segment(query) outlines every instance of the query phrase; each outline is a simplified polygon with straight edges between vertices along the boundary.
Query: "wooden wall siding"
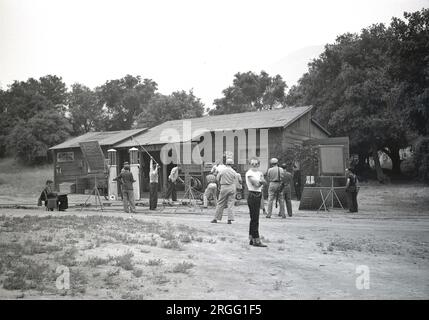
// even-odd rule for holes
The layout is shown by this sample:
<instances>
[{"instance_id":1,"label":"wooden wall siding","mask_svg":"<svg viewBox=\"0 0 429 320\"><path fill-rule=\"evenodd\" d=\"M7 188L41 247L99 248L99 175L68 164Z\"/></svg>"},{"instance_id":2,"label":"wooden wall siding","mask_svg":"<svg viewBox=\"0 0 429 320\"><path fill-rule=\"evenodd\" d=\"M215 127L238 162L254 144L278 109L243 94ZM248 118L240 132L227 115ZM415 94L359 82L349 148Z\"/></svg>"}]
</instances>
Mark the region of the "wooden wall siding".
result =
<instances>
[{"instance_id":1,"label":"wooden wall siding","mask_svg":"<svg viewBox=\"0 0 429 320\"><path fill-rule=\"evenodd\" d=\"M86 175L88 171L87 166L80 148L73 148L71 149L64 149L54 150L54 181L55 187L58 191L60 183L66 182L77 183L76 192L79 193L91 187L88 181L81 178ZM74 151L74 161L62 162L57 162L57 153L60 152L66 152ZM103 153L107 159L107 153L108 147L102 147ZM57 168L60 168L61 172L57 172Z\"/></svg>"},{"instance_id":2,"label":"wooden wall siding","mask_svg":"<svg viewBox=\"0 0 429 320\"><path fill-rule=\"evenodd\" d=\"M320 139L324 138L328 138L328 135L326 133L313 123L312 122L311 129L311 137L313 138Z\"/></svg>"}]
</instances>

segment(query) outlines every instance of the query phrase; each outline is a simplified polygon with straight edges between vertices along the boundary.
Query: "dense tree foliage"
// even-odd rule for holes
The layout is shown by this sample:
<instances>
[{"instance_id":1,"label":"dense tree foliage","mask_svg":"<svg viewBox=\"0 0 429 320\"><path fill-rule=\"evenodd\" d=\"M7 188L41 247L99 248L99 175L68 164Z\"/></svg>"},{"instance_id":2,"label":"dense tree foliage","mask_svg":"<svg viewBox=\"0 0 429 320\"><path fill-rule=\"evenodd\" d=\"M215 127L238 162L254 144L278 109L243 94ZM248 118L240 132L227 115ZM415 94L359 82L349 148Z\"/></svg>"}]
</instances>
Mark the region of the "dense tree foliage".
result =
<instances>
[{"instance_id":1,"label":"dense tree foliage","mask_svg":"<svg viewBox=\"0 0 429 320\"><path fill-rule=\"evenodd\" d=\"M124 78L108 81L103 85L97 89L98 99L101 106L105 107L107 113L104 122L104 129L109 131L118 130L131 129L134 124L135 118L145 110L157 90L157 83L149 79L145 79L142 81L140 76L136 76L126 75Z\"/></svg>"},{"instance_id":2,"label":"dense tree foliage","mask_svg":"<svg viewBox=\"0 0 429 320\"><path fill-rule=\"evenodd\" d=\"M277 75L274 77L269 76L264 70L259 75L249 71L246 73L238 73L234 76L233 85L223 90L223 97L214 101L215 108L210 110L209 109L209 114L214 115L235 113L267 109L267 110L271 109L275 106L282 103L285 97L285 90L287 87L281 76Z\"/></svg>"},{"instance_id":3,"label":"dense tree foliage","mask_svg":"<svg viewBox=\"0 0 429 320\"><path fill-rule=\"evenodd\" d=\"M149 128L170 120L194 118L203 116L204 106L198 97L197 99L191 90L188 94L184 91L177 91L179 92L174 92L170 95L166 96L167 95L158 94L150 101L148 106L137 118L137 127L147 127Z\"/></svg>"},{"instance_id":4,"label":"dense tree foliage","mask_svg":"<svg viewBox=\"0 0 429 320\"><path fill-rule=\"evenodd\" d=\"M384 177L378 162L378 152L382 151L389 155L393 164L393 171L399 173L400 169L399 149L407 146L415 134L415 130L422 134L426 134L428 121L429 55L428 10L424 9L420 12L404 15L406 21L394 19L388 28L381 23L362 30L361 34L346 34L339 36L334 44L326 46L320 57L309 64L309 70L300 80L297 86L292 87L285 101L290 105L313 105L315 109L315 118L335 135L346 135L350 137L352 152L359 154L360 160L372 155L375 161L379 180L383 181Z\"/></svg>"},{"instance_id":5,"label":"dense tree foliage","mask_svg":"<svg viewBox=\"0 0 429 320\"><path fill-rule=\"evenodd\" d=\"M4 156L8 152L27 164L46 161L48 149L54 145L62 142L71 135L76 136L91 131L107 131L129 129L137 126L151 127L168 120L182 119L203 116L204 107L200 100L191 92L179 91L167 96L157 93L157 84L149 79L142 80L140 76L127 75L121 79L111 80L94 90L78 83L72 84L70 92L60 77L48 75L37 79L30 78L26 81L16 81L9 86L7 90L0 90L0 156Z\"/></svg>"},{"instance_id":6,"label":"dense tree foliage","mask_svg":"<svg viewBox=\"0 0 429 320\"><path fill-rule=\"evenodd\" d=\"M48 111L43 111L38 113L27 121L19 120L16 126L14 127L9 135L8 140L9 147L19 159L28 164L31 164L47 160L46 159L49 147L62 142L69 137L71 130L71 126L67 119L60 114Z\"/></svg>"},{"instance_id":7,"label":"dense tree foliage","mask_svg":"<svg viewBox=\"0 0 429 320\"><path fill-rule=\"evenodd\" d=\"M71 90L68 101L68 109L70 116L70 121L72 125L74 135L78 135L86 133L90 131L96 131L103 128L103 106L98 102L96 93L89 88L81 84L76 83L71 86Z\"/></svg>"}]
</instances>

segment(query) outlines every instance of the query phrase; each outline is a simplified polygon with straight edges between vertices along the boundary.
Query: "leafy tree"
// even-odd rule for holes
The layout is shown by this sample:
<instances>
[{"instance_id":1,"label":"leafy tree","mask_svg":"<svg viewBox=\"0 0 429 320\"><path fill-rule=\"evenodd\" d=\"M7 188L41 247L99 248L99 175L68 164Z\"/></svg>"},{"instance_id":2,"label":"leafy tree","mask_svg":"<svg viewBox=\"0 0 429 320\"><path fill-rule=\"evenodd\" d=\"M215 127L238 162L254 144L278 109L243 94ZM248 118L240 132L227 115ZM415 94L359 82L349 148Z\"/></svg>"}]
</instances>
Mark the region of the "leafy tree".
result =
<instances>
[{"instance_id":1,"label":"leafy tree","mask_svg":"<svg viewBox=\"0 0 429 320\"><path fill-rule=\"evenodd\" d=\"M378 152L382 151L389 155L393 164L393 171L399 173L400 167L399 149L407 146L409 140L413 135L412 128L417 126L411 126L413 115L416 111L421 116L425 114L421 110L427 107L424 85L423 76L418 76L419 80L414 79L414 71L418 75L427 72L415 70L425 64L427 69L427 41L415 41L411 45L400 39L407 36L407 23L397 19L393 19L391 26L387 28L381 23L362 30L361 34L346 34L339 36L334 44L325 46L325 50L319 57L309 64L309 70L300 80L297 86L292 87L286 99L286 103L292 105L313 105L315 109L315 117L335 135L349 135L352 152L358 153L361 160L371 154L375 161L378 179L383 182L384 178L378 159ZM404 46L403 50L418 60L410 70L406 60L400 60L401 54L395 52L400 46ZM412 27L416 34L425 29L427 37L427 22L415 17L421 25ZM421 94L419 102L413 99L416 93L414 89L418 81ZM423 10L418 16L427 16L427 11ZM415 15L405 14L406 19Z\"/></svg>"},{"instance_id":2,"label":"leafy tree","mask_svg":"<svg viewBox=\"0 0 429 320\"><path fill-rule=\"evenodd\" d=\"M71 130L71 125L65 117L57 113L46 111L38 113L33 117L27 121L21 120L17 123L11 132L8 137L8 142L9 148L13 150L16 157L23 162L27 164L31 164L44 161L46 160L49 147L51 147L62 142L69 137Z\"/></svg>"},{"instance_id":3,"label":"leafy tree","mask_svg":"<svg viewBox=\"0 0 429 320\"><path fill-rule=\"evenodd\" d=\"M71 91L68 100L68 110L70 114L70 119L73 129L73 134L78 135L86 133L93 130L97 130L102 127L103 115L103 108L98 102L96 93L89 88L79 83L76 83L71 86Z\"/></svg>"},{"instance_id":4,"label":"leafy tree","mask_svg":"<svg viewBox=\"0 0 429 320\"><path fill-rule=\"evenodd\" d=\"M25 120L29 119L39 112L48 110L53 112L57 112L64 114L66 110L65 105L67 102L67 91L65 83L57 76L48 75L38 79L30 78L26 81L16 81L12 83L6 93L7 112L12 121Z\"/></svg>"},{"instance_id":5,"label":"leafy tree","mask_svg":"<svg viewBox=\"0 0 429 320\"><path fill-rule=\"evenodd\" d=\"M406 117L408 122L412 128L422 135L429 135L429 9L424 9L411 13L404 13L405 21L397 18L393 18L389 29L391 33L391 39L389 51L389 57L391 57L390 70L390 75L397 83L398 97L399 95L401 109Z\"/></svg>"},{"instance_id":6,"label":"leafy tree","mask_svg":"<svg viewBox=\"0 0 429 320\"><path fill-rule=\"evenodd\" d=\"M198 117L202 117L204 110L204 106L200 99L195 96L192 90L187 93L184 91L180 91L174 92L170 95L166 96L167 95L158 94L151 100L148 106L137 118L137 127L153 127L169 120L186 119Z\"/></svg>"},{"instance_id":7,"label":"leafy tree","mask_svg":"<svg viewBox=\"0 0 429 320\"><path fill-rule=\"evenodd\" d=\"M136 116L142 113L157 90L157 83L149 79L145 79L142 81L140 76L136 76L126 75L124 78L108 81L103 85L97 89L99 104L107 109L107 117L104 122L105 130L120 130L129 129L133 126Z\"/></svg>"},{"instance_id":8,"label":"leafy tree","mask_svg":"<svg viewBox=\"0 0 429 320\"><path fill-rule=\"evenodd\" d=\"M260 110L266 109L270 109L283 102L285 95L286 84L280 75L273 77L269 76L264 70L259 75L249 71L246 73L237 73L233 81L233 85L223 90L224 97L214 100L215 108L210 110L209 109L209 114L214 115L235 113Z\"/></svg>"},{"instance_id":9,"label":"leafy tree","mask_svg":"<svg viewBox=\"0 0 429 320\"><path fill-rule=\"evenodd\" d=\"M9 134L10 130L10 122L6 101L6 92L0 89L0 115L1 113L0 122L0 157L4 156L6 152L7 140L7 135Z\"/></svg>"},{"instance_id":10,"label":"leafy tree","mask_svg":"<svg viewBox=\"0 0 429 320\"><path fill-rule=\"evenodd\" d=\"M4 155L8 144L7 138L14 127L22 122L26 122L40 112L49 112L64 115L67 92L66 86L60 77L49 75L37 79L30 78L26 81L16 81L10 85L6 91L2 91L0 95L0 109L1 113L0 126L0 155Z\"/></svg>"}]
</instances>

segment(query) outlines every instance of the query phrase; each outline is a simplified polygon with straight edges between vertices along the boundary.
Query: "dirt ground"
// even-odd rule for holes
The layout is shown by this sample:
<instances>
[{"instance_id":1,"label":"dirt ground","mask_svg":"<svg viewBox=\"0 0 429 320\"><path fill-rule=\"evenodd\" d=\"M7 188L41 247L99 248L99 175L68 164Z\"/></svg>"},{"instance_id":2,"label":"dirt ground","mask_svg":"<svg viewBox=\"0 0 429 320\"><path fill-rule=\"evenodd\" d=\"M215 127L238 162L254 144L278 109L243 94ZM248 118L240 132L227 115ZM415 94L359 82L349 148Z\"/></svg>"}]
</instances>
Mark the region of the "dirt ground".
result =
<instances>
[{"instance_id":1,"label":"dirt ground","mask_svg":"<svg viewBox=\"0 0 429 320\"><path fill-rule=\"evenodd\" d=\"M104 212L91 208L80 209L71 207L65 212L47 212L41 208L21 209L0 208L0 298L7 299L327 299L429 299L429 188L421 185L400 185L378 186L370 185L362 187L358 197L360 213L352 214L339 210L327 212L298 211L298 202L293 201L294 216L283 219L274 215L272 219L260 218L260 232L268 248L251 247L248 243L249 216L246 205L235 206L235 221L230 225L226 224L226 216L220 224L210 224L215 209L193 210L183 206L151 212L147 206L139 207L136 215L122 213L119 206L110 207ZM66 266L70 276L70 288L57 287L59 277L64 274ZM357 286L362 278L362 270L367 270L369 289Z\"/></svg>"}]
</instances>

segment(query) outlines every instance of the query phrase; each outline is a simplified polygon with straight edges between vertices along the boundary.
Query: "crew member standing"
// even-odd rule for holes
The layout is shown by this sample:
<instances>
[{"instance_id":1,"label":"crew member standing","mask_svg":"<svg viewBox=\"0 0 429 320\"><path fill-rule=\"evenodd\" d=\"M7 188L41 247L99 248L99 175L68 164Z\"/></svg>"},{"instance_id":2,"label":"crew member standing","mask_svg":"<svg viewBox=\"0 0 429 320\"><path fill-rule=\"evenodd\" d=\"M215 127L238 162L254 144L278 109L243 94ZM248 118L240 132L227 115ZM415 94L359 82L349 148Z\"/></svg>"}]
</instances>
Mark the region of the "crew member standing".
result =
<instances>
[{"instance_id":1,"label":"crew member standing","mask_svg":"<svg viewBox=\"0 0 429 320\"><path fill-rule=\"evenodd\" d=\"M126 213L133 212L131 213L136 213L134 200L134 196L133 183L136 182L131 172L130 171L130 166L128 165L124 165L124 171L120 173L117 177L112 180L117 181L121 181L122 191L123 204L124 210Z\"/></svg>"},{"instance_id":2,"label":"crew member standing","mask_svg":"<svg viewBox=\"0 0 429 320\"><path fill-rule=\"evenodd\" d=\"M151 158L150 163L150 169L149 173L150 187L149 189L150 193L150 201L149 199L150 210L156 210L157 206L158 198L158 186L159 172L158 174L159 168L159 166L156 162L155 164Z\"/></svg>"},{"instance_id":3,"label":"crew member standing","mask_svg":"<svg viewBox=\"0 0 429 320\"><path fill-rule=\"evenodd\" d=\"M300 201L301 197L301 172L297 165L298 164L294 164L293 169L293 181L295 193L298 201Z\"/></svg>"},{"instance_id":4,"label":"crew member standing","mask_svg":"<svg viewBox=\"0 0 429 320\"><path fill-rule=\"evenodd\" d=\"M292 212L291 193L292 175L291 173L287 171L287 166L284 162L282 165L283 171L282 184L282 188L284 196L284 200L286 204L287 212L289 217L292 217Z\"/></svg>"},{"instance_id":5,"label":"crew member standing","mask_svg":"<svg viewBox=\"0 0 429 320\"><path fill-rule=\"evenodd\" d=\"M180 179L179 176L179 169L180 169L178 165L177 165L171 169L170 174L168 177L168 188L164 198L167 200L169 200L170 196L171 196L173 202L177 201L177 197L176 188L177 180Z\"/></svg>"},{"instance_id":6,"label":"crew member standing","mask_svg":"<svg viewBox=\"0 0 429 320\"><path fill-rule=\"evenodd\" d=\"M259 232L259 218L260 208L262 193L262 187L265 183L263 173L259 169L259 160L256 158L252 158L250 161L251 168L246 172L246 183L248 190L248 197L247 201L249 209L250 218L249 231L249 244L258 247L266 247L266 245L262 244L260 239Z\"/></svg>"},{"instance_id":7,"label":"crew member standing","mask_svg":"<svg viewBox=\"0 0 429 320\"><path fill-rule=\"evenodd\" d=\"M232 210L235 200L237 172L230 166L234 163L232 159L226 159L226 168L217 174L216 178L220 186L220 190L218 202L217 204L215 218L210 222L216 223L222 219L223 212L226 207L228 207L228 224L231 224L234 219Z\"/></svg>"},{"instance_id":8,"label":"crew member standing","mask_svg":"<svg viewBox=\"0 0 429 320\"><path fill-rule=\"evenodd\" d=\"M358 212L357 194L358 192L358 181L357 176L356 176L351 168L347 168L346 171L346 191L348 203L349 211L352 212Z\"/></svg>"},{"instance_id":9,"label":"crew member standing","mask_svg":"<svg viewBox=\"0 0 429 320\"><path fill-rule=\"evenodd\" d=\"M268 210L266 218L271 218L273 203L277 197L279 200L280 210L279 214L284 218L286 217L283 196L281 189L281 185L283 174L283 169L278 166L278 159L273 157L270 161L272 166L267 173L267 179L269 183L268 192Z\"/></svg>"}]
</instances>

